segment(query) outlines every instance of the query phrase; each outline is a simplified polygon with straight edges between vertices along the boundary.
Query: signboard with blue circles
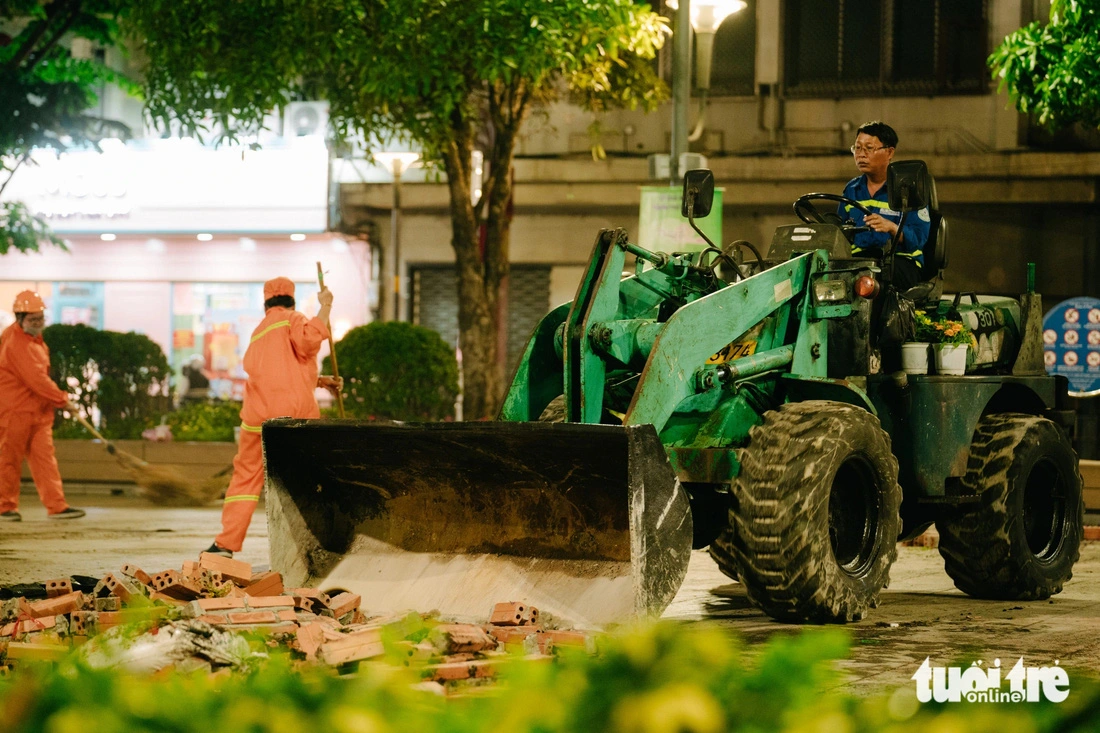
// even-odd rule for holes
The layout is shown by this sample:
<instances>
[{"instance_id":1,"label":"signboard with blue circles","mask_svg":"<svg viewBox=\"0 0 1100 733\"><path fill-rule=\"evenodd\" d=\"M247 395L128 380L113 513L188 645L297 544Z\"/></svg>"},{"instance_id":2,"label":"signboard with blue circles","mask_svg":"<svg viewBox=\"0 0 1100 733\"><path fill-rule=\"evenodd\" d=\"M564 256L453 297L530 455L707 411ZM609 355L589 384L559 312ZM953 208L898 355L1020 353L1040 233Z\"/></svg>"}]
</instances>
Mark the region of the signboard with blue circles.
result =
<instances>
[{"instance_id":1,"label":"signboard with blue circles","mask_svg":"<svg viewBox=\"0 0 1100 733\"><path fill-rule=\"evenodd\" d=\"M1082 297L1063 301L1047 312L1043 321L1044 357L1047 373L1066 376L1069 383L1069 394L1075 397L1090 397L1100 395L1100 299Z\"/></svg>"}]
</instances>

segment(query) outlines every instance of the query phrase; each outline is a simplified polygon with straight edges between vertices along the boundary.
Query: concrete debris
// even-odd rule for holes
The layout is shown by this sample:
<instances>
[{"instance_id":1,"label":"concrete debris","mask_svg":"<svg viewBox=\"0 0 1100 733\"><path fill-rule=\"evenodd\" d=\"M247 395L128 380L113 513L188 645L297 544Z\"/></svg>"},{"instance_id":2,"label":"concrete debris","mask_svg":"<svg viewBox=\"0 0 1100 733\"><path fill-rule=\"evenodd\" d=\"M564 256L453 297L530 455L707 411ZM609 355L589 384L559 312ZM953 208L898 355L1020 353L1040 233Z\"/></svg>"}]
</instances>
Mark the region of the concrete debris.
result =
<instances>
[{"instance_id":1,"label":"concrete debris","mask_svg":"<svg viewBox=\"0 0 1100 733\"><path fill-rule=\"evenodd\" d=\"M180 570L170 569L151 574L129 563L102 578L54 578L34 587L20 586L25 595L0 601L0 675L26 660L59 661L74 651L92 668L116 667L135 672L158 673L168 670L221 672L250 669L281 648L301 665L324 664L347 673L364 661L404 666L418 670L426 688L447 690L462 680L490 681L502 667L517 660L552 661L557 647L568 646L595 652L594 636L584 631L549 629L539 625L538 609L519 601L502 602L487 608L488 624L448 623L436 614L411 611L399 615L370 616L359 595L341 591L331 596L316 588L285 588L280 573L268 571L253 573L249 563L204 553L198 562L185 562Z\"/></svg>"}]
</instances>

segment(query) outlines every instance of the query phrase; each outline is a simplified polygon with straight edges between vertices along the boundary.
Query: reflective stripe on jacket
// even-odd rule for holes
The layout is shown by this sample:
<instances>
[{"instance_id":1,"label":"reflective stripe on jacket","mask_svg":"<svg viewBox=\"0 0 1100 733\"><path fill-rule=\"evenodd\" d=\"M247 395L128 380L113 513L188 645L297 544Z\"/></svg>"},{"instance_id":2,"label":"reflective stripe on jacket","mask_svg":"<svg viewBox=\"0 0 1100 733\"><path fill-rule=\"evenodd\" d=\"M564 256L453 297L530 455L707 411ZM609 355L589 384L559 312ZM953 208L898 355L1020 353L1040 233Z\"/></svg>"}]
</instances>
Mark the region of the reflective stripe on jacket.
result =
<instances>
[{"instance_id":1,"label":"reflective stripe on jacket","mask_svg":"<svg viewBox=\"0 0 1100 733\"><path fill-rule=\"evenodd\" d=\"M17 323L8 327L0 338L0 413L28 412L38 413L64 406L68 400L68 395L55 384L49 376L50 366L49 349L41 337L28 335Z\"/></svg>"},{"instance_id":2,"label":"reflective stripe on jacket","mask_svg":"<svg viewBox=\"0 0 1100 733\"><path fill-rule=\"evenodd\" d=\"M297 311L281 307L275 307L268 310L264 318L254 331L242 364L249 376L246 386L241 418L245 426L259 426L266 420L274 417L317 418L320 414L314 395L318 374L317 355L323 342L330 335L324 324L317 318L310 319Z\"/></svg>"}]
</instances>

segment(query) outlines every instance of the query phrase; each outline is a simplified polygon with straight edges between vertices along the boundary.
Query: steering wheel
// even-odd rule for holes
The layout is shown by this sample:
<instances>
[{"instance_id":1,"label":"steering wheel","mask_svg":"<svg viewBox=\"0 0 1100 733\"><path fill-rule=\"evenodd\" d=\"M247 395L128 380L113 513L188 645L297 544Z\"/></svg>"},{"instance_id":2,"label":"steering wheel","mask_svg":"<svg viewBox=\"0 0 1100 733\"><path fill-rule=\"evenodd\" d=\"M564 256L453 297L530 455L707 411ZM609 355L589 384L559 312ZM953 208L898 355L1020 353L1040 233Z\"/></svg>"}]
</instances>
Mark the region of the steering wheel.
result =
<instances>
[{"instance_id":1,"label":"steering wheel","mask_svg":"<svg viewBox=\"0 0 1100 733\"><path fill-rule=\"evenodd\" d=\"M822 192L801 195L793 205L794 213L806 224L824 223L838 225L849 242L853 242L855 235L859 233L871 231L868 226L854 226L850 220L843 220L834 212L829 212L823 215L814 205L811 201L818 200L827 200L847 205L860 211L866 216L875 213L859 202L841 195Z\"/></svg>"}]
</instances>

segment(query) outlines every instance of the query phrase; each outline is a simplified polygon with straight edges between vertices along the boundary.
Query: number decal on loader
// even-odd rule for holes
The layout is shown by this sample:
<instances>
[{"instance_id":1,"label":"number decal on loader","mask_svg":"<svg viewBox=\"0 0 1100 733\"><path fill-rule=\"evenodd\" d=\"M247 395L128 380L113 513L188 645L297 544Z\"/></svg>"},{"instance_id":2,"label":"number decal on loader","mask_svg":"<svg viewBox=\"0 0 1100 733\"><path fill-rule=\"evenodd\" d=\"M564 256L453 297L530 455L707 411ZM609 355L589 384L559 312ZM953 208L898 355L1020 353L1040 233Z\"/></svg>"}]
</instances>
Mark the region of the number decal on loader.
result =
<instances>
[{"instance_id":1,"label":"number decal on loader","mask_svg":"<svg viewBox=\"0 0 1100 733\"><path fill-rule=\"evenodd\" d=\"M749 356L755 353L757 341L745 341L743 342L732 342L707 359L706 364L720 364L730 362L743 357Z\"/></svg>"}]
</instances>

